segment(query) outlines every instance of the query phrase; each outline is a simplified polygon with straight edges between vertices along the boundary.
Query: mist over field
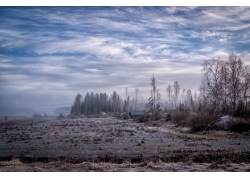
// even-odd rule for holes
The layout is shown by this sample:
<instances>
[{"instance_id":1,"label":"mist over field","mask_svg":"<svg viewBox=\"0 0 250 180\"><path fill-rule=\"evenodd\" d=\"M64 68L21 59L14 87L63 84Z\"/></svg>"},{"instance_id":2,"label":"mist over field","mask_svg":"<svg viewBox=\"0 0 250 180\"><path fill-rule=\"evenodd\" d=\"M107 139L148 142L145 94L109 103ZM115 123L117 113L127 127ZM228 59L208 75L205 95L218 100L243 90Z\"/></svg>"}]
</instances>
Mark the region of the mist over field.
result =
<instances>
[{"instance_id":1,"label":"mist over field","mask_svg":"<svg viewBox=\"0 0 250 180\"><path fill-rule=\"evenodd\" d=\"M102 7L94 6L65 7L11 6L7 7L1 6L0 13L0 171L63 171L78 171L82 172L91 171L125 172L130 171L154 171L158 172L205 171L250 172L250 167L250 45L250 7L246 6L196 6L141 7L125 6Z\"/></svg>"},{"instance_id":2,"label":"mist over field","mask_svg":"<svg viewBox=\"0 0 250 180\"><path fill-rule=\"evenodd\" d=\"M146 104L150 95L150 78L155 74L157 88L161 94L162 101L167 102L167 95L166 90L169 84L173 86L175 80L179 82L181 89L189 89L198 94L202 77L201 72L202 68L201 64L205 59L218 58L226 61L230 53L234 53L241 58L245 64L249 64L250 18L249 7L0 7L0 100L0 108L26 108L33 109L34 113L46 114L55 114L56 107L66 107L71 106L77 93L84 95L88 92L112 94L115 90L124 101L125 97L125 88L128 87L128 93L131 98L135 97L135 88L139 89L139 96Z\"/></svg>"}]
</instances>

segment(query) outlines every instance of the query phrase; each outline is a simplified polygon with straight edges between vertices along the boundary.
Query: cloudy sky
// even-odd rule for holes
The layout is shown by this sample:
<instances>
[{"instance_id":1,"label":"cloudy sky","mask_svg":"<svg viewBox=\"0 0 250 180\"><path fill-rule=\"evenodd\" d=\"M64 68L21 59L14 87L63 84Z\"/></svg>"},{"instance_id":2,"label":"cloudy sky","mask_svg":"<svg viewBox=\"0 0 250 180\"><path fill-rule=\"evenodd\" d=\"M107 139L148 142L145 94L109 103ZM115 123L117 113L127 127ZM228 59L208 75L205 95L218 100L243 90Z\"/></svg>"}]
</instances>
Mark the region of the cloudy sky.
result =
<instances>
[{"instance_id":1,"label":"cloudy sky","mask_svg":"<svg viewBox=\"0 0 250 180\"><path fill-rule=\"evenodd\" d=\"M250 64L250 6L246 7L0 7L0 105L12 105L39 108L47 112L54 112L55 107L71 105L75 96L78 92L84 95L88 92L98 93L103 92L110 94L115 90L124 98L126 86L129 90L129 95L133 97L135 88L139 88L139 94L146 101L150 92L150 79L154 73L157 82L156 85L162 95L162 99L166 98L166 89L168 84L173 85L174 81L178 81L181 88L190 88L192 92L197 91L201 80L201 63L206 59L216 58L227 59L229 53L233 52L241 57L245 64Z\"/></svg>"}]
</instances>

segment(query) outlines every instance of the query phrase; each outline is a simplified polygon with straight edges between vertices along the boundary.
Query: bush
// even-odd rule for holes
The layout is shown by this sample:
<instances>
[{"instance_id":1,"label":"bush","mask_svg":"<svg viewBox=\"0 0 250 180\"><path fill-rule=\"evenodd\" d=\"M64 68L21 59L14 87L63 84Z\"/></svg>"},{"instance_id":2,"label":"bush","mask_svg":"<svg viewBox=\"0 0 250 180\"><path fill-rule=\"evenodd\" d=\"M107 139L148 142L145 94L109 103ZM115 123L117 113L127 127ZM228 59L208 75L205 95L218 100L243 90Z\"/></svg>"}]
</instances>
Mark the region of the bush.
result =
<instances>
[{"instance_id":1,"label":"bush","mask_svg":"<svg viewBox=\"0 0 250 180\"><path fill-rule=\"evenodd\" d=\"M130 118L129 113L125 112L122 113L121 112L117 118L123 120L131 119Z\"/></svg>"},{"instance_id":2,"label":"bush","mask_svg":"<svg viewBox=\"0 0 250 180\"><path fill-rule=\"evenodd\" d=\"M170 121L171 119L171 113L168 113L166 112L161 115L161 119L165 119L166 121Z\"/></svg>"},{"instance_id":3,"label":"bush","mask_svg":"<svg viewBox=\"0 0 250 180\"><path fill-rule=\"evenodd\" d=\"M186 123L187 118L188 118L190 113L189 112L188 110L177 110L172 113L172 118L170 115L170 117L173 121L175 123L178 125L185 125Z\"/></svg>"},{"instance_id":4,"label":"bush","mask_svg":"<svg viewBox=\"0 0 250 180\"><path fill-rule=\"evenodd\" d=\"M229 124L229 128L228 128L230 131L240 133L245 132L249 132L250 128L250 122L247 121L243 119L239 119L238 117L237 121L235 121Z\"/></svg>"},{"instance_id":5,"label":"bush","mask_svg":"<svg viewBox=\"0 0 250 180\"><path fill-rule=\"evenodd\" d=\"M166 119L166 121L171 121L171 115L172 114L168 113Z\"/></svg>"},{"instance_id":6,"label":"bush","mask_svg":"<svg viewBox=\"0 0 250 180\"><path fill-rule=\"evenodd\" d=\"M150 118L146 116L140 116L135 119L138 120L138 122L146 122L150 120Z\"/></svg>"},{"instance_id":7,"label":"bush","mask_svg":"<svg viewBox=\"0 0 250 180\"><path fill-rule=\"evenodd\" d=\"M244 132L248 132L250 129L250 124L247 122L242 122L234 124L234 126L230 129L234 132L238 132L239 133Z\"/></svg>"},{"instance_id":8,"label":"bush","mask_svg":"<svg viewBox=\"0 0 250 180\"><path fill-rule=\"evenodd\" d=\"M212 125L218 118L218 116L216 115L210 114L203 111L197 113L193 113L188 117L187 124L190 128L191 126L191 130L195 132L195 131L199 131L208 130L212 128L213 127Z\"/></svg>"}]
</instances>

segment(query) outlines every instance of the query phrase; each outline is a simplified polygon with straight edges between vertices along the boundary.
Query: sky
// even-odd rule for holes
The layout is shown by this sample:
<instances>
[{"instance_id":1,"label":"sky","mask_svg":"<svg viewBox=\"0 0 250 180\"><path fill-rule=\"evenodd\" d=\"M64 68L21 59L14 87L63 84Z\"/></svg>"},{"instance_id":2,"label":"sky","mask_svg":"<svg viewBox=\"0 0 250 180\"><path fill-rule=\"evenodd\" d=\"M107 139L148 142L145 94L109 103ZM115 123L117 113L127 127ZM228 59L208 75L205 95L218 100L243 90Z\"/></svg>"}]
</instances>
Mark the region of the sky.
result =
<instances>
[{"instance_id":1,"label":"sky","mask_svg":"<svg viewBox=\"0 0 250 180\"><path fill-rule=\"evenodd\" d=\"M134 96L135 88L139 88L139 96L146 102L150 94L150 84L153 73L156 80L156 87L162 95L163 102L167 97L166 92L168 84L173 86L174 81L178 81L181 89L190 89L198 93L202 77L201 70L201 63L205 60L215 58L226 60L231 52L239 56L246 64L250 64L250 6L223 6L217 7L197 6L175 6L159 7L147 6L141 7L137 6L109 7L100 6L90 7L83 6L75 7L7 7L1 6L0 12L0 106L32 107L41 111L53 114L56 107L71 106L77 93L84 95L88 92L100 93L105 92L109 95L115 90L123 99L125 95L125 90L127 86L130 97Z\"/></svg>"}]
</instances>

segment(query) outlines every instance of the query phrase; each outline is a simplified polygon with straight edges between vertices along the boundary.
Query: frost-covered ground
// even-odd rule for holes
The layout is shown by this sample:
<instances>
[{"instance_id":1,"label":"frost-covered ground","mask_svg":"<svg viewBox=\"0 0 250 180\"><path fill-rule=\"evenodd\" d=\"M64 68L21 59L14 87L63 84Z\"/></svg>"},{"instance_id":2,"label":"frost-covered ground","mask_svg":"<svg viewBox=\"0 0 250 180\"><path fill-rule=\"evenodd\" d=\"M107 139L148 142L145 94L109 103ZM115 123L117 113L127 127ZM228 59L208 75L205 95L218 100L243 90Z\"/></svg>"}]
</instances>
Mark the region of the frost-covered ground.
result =
<instances>
[{"instance_id":1,"label":"frost-covered ground","mask_svg":"<svg viewBox=\"0 0 250 180\"><path fill-rule=\"evenodd\" d=\"M229 172L250 172L250 164L246 163L197 163L187 162L165 163L160 161L158 162L151 162L135 163L125 162L120 164L107 162L101 162L97 163L89 162L84 162L75 164L73 163L67 163L63 161L55 161L47 163L42 162L28 163L24 163L17 159L13 159L10 161L0 161L0 171L5 172L63 172L67 171L72 172L202 172L220 172L224 171Z\"/></svg>"},{"instance_id":2,"label":"frost-covered ground","mask_svg":"<svg viewBox=\"0 0 250 180\"><path fill-rule=\"evenodd\" d=\"M67 118L59 119L51 117L46 118L0 121L0 171L107 171L250 171L250 136L247 134L239 134L222 131L214 131L195 133L190 133L187 128L182 128L174 126L171 122L160 121L156 122L137 123L132 120L118 120L114 118Z\"/></svg>"}]
</instances>

